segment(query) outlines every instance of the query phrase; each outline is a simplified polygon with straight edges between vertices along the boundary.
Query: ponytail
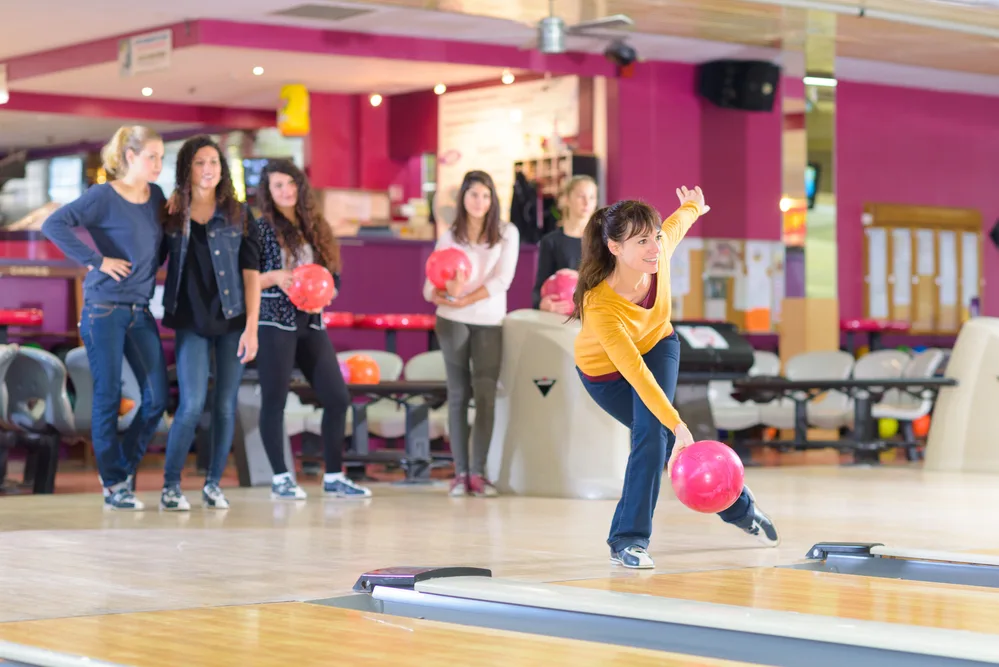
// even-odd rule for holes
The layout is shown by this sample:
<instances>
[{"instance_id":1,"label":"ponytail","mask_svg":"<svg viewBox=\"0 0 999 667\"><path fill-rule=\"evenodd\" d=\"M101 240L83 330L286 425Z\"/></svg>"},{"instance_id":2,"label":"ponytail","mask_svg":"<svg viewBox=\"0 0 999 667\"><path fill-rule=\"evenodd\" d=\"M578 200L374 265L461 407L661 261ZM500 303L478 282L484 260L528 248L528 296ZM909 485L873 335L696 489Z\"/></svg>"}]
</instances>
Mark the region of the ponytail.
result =
<instances>
[{"instance_id":1,"label":"ponytail","mask_svg":"<svg viewBox=\"0 0 999 667\"><path fill-rule=\"evenodd\" d=\"M162 139L156 131L144 126L136 125L134 126L123 126L119 128L111 139L103 148L101 152L103 166L107 174L108 181L123 177L128 172L128 165L127 154L129 150L136 154L140 153L145 145L150 141Z\"/></svg>"},{"instance_id":2,"label":"ponytail","mask_svg":"<svg viewBox=\"0 0 999 667\"><path fill-rule=\"evenodd\" d=\"M574 307L570 319L582 319L583 302L586 293L593 289L609 276L613 272L616 262L615 258L609 249L604 234L604 225L608 207L599 209L592 215L585 228L582 240L582 253L580 265L578 271L578 281L573 296Z\"/></svg>"},{"instance_id":3,"label":"ponytail","mask_svg":"<svg viewBox=\"0 0 999 667\"><path fill-rule=\"evenodd\" d=\"M653 232L661 228L662 220L658 212L650 206L642 202L634 200L623 200L608 206L598 209L591 217L584 230L582 241L582 255L578 275L578 282L573 296L574 308L569 320L582 319L583 304L586 293L595 288L612 274L616 266L616 257L611 253L608 244L611 240L620 243L636 235Z\"/></svg>"}]
</instances>

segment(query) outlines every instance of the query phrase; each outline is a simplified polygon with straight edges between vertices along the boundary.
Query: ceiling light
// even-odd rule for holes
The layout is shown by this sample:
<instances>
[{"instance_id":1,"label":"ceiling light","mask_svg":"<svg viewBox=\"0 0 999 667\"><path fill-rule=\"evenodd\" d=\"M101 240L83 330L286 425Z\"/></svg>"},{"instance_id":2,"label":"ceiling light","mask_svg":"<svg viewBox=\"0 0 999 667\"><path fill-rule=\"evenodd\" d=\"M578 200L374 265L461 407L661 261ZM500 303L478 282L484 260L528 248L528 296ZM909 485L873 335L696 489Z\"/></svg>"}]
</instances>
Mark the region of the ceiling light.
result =
<instances>
[{"instance_id":1,"label":"ceiling light","mask_svg":"<svg viewBox=\"0 0 999 667\"><path fill-rule=\"evenodd\" d=\"M154 90L150 87L144 87L141 91L142 95L146 97L148 97L152 95Z\"/></svg>"},{"instance_id":2,"label":"ceiling light","mask_svg":"<svg viewBox=\"0 0 999 667\"><path fill-rule=\"evenodd\" d=\"M263 74L264 72L264 68L260 66L255 66L252 71L254 75L259 76Z\"/></svg>"},{"instance_id":3,"label":"ceiling light","mask_svg":"<svg viewBox=\"0 0 999 667\"><path fill-rule=\"evenodd\" d=\"M0 90L0 106L9 102L9 94L7 90Z\"/></svg>"},{"instance_id":4,"label":"ceiling light","mask_svg":"<svg viewBox=\"0 0 999 667\"><path fill-rule=\"evenodd\" d=\"M447 89L445 84L441 83L440 83L435 86L433 90L434 90L435 94L440 95L447 91L445 90Z\"/></svg>"},{"instance_id":5,"label":"ceiling light","mask_svg":"<svg viewBox=\"0 0 999 667\"><path fill-rule=\"evenodd\" d=\"M837 87L837 80L834 78L811 76L806 76L802 79L805 85L825 87Z\"/></svg>"},{"instance_id":6,"label":"ceiling light","mask_svg":"<svg viewBox=\"0 0 999 667\"><path fill-rule=\"evenodd\" d=\"M369 99L371 106L376 107L380 105L383 99L380 94L372 94Z\"/></svg>"},{"instance_id":7,"label":"ceiling light","mask_svg":"<svg viewBox=\"0 0 999 667\"><path fill-rule=\"evenodd\" d=\"M508 70L504 70L503 75L502 73L501 79L502 83L508 85L513 83L515 79L514 75Z\"/></svg>"}]
</instances>

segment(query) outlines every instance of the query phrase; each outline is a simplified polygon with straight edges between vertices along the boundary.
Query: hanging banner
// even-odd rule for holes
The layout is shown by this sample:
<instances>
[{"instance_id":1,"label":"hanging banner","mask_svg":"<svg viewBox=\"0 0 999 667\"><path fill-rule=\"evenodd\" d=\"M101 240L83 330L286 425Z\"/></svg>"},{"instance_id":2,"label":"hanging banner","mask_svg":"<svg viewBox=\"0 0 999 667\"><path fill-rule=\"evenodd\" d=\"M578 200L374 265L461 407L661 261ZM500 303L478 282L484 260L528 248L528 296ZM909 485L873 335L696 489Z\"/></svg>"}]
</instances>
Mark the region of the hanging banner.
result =
<instances>
[{"instance_id":1,"label":"hanging banner","mask_svg":"<svg viewBox=\"0 0 999 667\"><path fill-rule=\"evenodd\" d=\"M172 29L166 29L138 35L119 40L118 49L118 59L120 77L129 77L135 74L169 68L172 49Z\"/></svg>"},{"instance_id":2,"label":"hanging banner","mask_svg":"<svg viewBox=\"0 0 999 667\"><path fill-rule=\"evenodd\" d=\"M280 105L277 116L277 126L283 136L288 137L295 137L308 135L310 128L310 116L309 93L306 87L301 84L289 84L282 86L280 93L281 107Z\"/></svg>"}]
</instances>

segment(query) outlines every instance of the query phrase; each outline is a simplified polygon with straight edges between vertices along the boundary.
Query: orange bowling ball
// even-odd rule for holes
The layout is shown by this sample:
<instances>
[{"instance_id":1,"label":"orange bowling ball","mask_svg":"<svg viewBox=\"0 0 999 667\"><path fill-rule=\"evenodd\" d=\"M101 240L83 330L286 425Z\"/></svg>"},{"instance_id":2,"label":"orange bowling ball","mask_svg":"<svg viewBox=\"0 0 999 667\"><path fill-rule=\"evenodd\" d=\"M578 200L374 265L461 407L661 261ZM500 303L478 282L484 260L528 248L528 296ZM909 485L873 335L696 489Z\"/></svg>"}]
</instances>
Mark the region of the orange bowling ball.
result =
<instances>
[{"instance_id":1,"label":"orange bowling ball","mask_svg":"<svg viewBox=\"0 0 999 667\"><path fill-rule=\"evenodd\" d=\"M376 362L372 357L363 354L360 354L349 357L345 362L349 372L350 383L363 385L368 384L378 384L380 381L380 370Z\"/></svg>"}]
</instances>

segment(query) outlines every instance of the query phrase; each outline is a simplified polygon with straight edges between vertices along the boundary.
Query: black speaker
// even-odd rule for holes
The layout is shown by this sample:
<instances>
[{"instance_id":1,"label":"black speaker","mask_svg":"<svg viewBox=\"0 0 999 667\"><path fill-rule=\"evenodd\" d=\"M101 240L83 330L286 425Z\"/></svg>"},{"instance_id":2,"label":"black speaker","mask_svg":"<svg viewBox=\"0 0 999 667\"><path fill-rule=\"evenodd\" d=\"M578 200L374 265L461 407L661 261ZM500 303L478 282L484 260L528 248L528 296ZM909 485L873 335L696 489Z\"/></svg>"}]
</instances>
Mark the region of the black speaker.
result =
<instances>
[{"instance_id":1,"label":"black speaker","mask_svg":"<svg viewBox=\"0 0 999 667\"><path fill-rule=\"evenodd\" d=\"M771 62L760 61L719 60L702 63L698 69L698 81L699 93L705 98L719 107L749 111L772 111L776 96L781 68Z\"/></svg>"}]
</instances>

